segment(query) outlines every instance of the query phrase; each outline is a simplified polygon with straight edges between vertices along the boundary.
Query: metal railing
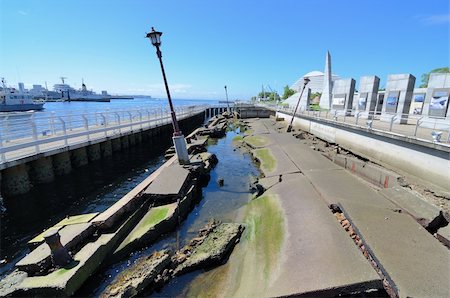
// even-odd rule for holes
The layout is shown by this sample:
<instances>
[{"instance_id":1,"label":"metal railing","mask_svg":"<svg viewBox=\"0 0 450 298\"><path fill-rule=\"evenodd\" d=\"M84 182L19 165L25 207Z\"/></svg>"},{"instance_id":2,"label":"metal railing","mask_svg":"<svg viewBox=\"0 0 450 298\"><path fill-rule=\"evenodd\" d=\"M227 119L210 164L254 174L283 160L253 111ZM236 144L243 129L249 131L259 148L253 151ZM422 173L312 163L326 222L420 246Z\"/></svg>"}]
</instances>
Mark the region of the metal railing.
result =
<instances>
[{"instance_id":1,"label":"metal railing","mask_svg":"<svg viewBox=\"0 0 450 298\"><path fill-rule=\"evenodd\" d=\"M385 132L393 135L409 137L415 139L431 143L439 143L445 146L450 146L450 117L436 117L413 114L405 114L383 113L371 111L368 112L355 110L330 110L318 111L302 108L297 111L296 115L308 116L309 117L324 119L338 123L343 123L373 132ZM295 112L292 107L287 107L278 105L262 104L257 105L291 115Z\"/></svg>"},{"instance_id":2,"label":"metal railing","mask_svg":"<svg viewBox=\"0 0 450 298\"><path fill-rule=\"evenodd\" d=\"M147 109L114 110L102 112L82 113L78 112L61 115L54 113L47 114L31 113L20 113L0 115L0 164L51 150L96 140L123 135L135 131L143 130L171 123L170 111L164 108L151 108ZM201 106L188 106L176 107L175 111L179 120L201 113L212 106L203 105Z\"/></svg>"}]
</instances>

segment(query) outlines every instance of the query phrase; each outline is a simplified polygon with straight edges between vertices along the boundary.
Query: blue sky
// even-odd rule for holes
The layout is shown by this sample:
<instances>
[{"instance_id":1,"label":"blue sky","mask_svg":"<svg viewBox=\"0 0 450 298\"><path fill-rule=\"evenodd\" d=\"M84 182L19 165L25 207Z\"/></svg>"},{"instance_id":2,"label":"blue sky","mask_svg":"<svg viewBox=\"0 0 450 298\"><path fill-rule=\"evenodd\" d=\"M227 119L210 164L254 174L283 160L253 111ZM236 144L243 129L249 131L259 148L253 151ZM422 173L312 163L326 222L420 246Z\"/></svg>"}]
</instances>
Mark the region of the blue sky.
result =
<instances>
[{"instance_id":1,"label":"blue sky","mask_svg":"<svg viewBox=\"0 0 450 298\"><path fill-rule=\"evenodd\" d=\"M69 84L79 88L83 77L88 87L96 91L107 90L111 93L134 94L149 94L155 97L165 97L160 69L154 49L144 35L153 26L162 33L162 54L173 98L224 99L224 85L228 85L229 99L247 99L260 91L263 84L281 92L284 85L293 83L302 75L313 70L323 71L326 49L331 51L333 72L343 78L352 77L358 81L361 75L379 75L383 86L389 73L411 73L416 76L418 86L421 74L435 68L449 65L449 39L450 13L448 0L419 1L413 0L394 1L390 0L374 1L351 0L341 1L316 0L312 1L265 1L224 0L220 1L170 1L110 0L106 1L0 0L0 76L6 78L11 85L21 81L27 85L48 83L49 87L59 82L59 76L66 76Z\"/></svg>"}]
</instances>

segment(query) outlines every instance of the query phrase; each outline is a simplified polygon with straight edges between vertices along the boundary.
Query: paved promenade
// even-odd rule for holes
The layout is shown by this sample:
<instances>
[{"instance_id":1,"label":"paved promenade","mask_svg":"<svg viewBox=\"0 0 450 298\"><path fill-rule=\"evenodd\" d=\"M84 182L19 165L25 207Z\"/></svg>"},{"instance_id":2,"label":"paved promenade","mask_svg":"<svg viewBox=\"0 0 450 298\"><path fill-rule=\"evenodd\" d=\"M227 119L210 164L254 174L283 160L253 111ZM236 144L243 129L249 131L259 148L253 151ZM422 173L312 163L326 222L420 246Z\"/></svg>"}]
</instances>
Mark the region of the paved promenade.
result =
<instances>
[{"instance_id":1,"label":"paved promenade","mask_svg":"<svg viewBox=\"0 0 450 298\"><path fill-rule=\"evenodd\" d=\"M277 121L259 119L250 121L253 136L243 138L254 148L253 153L261 162L261 168L265 176L261 181L267 190L265 195L271 195L277 198L281 204L286 222L285 242L283 246L278 270L267 289L269 296L278 296L302 294L315 294L334 295L341 292L364 291L381 288L381 278L385 277L393 289L401 297L450 297L450 257L449 250L428 232L408 214L399 211L398 207L384 196L373 186L333 163L318 152L311 149L304 140L297 139L285 131ZM377 265L382 277L377 274L370 261L366 259L329 209L330 203L339 205Z\"/></svg>"}]
</instances>

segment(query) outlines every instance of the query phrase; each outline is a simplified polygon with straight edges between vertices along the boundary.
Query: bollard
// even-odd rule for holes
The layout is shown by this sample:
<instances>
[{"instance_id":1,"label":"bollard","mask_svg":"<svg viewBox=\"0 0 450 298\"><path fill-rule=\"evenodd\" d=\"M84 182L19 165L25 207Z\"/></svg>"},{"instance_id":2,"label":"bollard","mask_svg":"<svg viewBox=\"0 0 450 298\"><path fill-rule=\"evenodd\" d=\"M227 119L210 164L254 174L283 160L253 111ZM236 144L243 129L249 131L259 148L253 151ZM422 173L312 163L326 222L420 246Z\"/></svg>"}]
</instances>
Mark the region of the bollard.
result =
<instances>
[{"instance_id":1,"label":"bollard","mask_svg":"<svg viewBox=\"0 0 450 298\"><path fill-rule=\"evenodd\" d=\"M52 262L55 267L62 267L72 262L74 260L73 259L66 248L61 244L59 232L56 230L49 230L44 236L45 242L49 245L51 252L51 258Z\"/></svg>"}]
</instances>

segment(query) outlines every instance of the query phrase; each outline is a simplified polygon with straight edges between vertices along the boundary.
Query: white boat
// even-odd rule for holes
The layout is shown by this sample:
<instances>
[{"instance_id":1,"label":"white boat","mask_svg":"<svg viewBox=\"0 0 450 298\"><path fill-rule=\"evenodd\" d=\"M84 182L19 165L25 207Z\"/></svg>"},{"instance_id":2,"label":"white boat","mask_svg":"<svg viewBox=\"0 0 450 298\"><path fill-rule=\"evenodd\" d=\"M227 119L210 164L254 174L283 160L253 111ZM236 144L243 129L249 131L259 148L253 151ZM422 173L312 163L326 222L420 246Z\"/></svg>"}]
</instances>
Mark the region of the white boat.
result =
<instances>
[{"instance_id":1,"label":"white boat","mask_svg":"<svg viewBox=\"0 0 450 298\"><path fill-rule=\"evenodd\" d=\"M68 84L66 84L64 80L65 78L61 76L62 84L54 84L54 91L61 93L61 97L69 101L89 101L106 102L110 102L110 96L105 90L100 94L95 93L91 90L87 90L86 85L82 81L82 87L79 91L75 89Z\"/></svg>"},{"instance_id":2,"label":"white boat","mask_svg":"<svg viewBox=\"0 0 450 298\"><path fill-rule=\"evenodd\" d=\"M7 87L4 78L1 79L2 85L0 92L0 112L24 111L33 110L42 110L45 103L34 103L32 95L24 91L23 83L19 83L19 88L17 89L11 87Z\"/></svg>"}]
</instances>

